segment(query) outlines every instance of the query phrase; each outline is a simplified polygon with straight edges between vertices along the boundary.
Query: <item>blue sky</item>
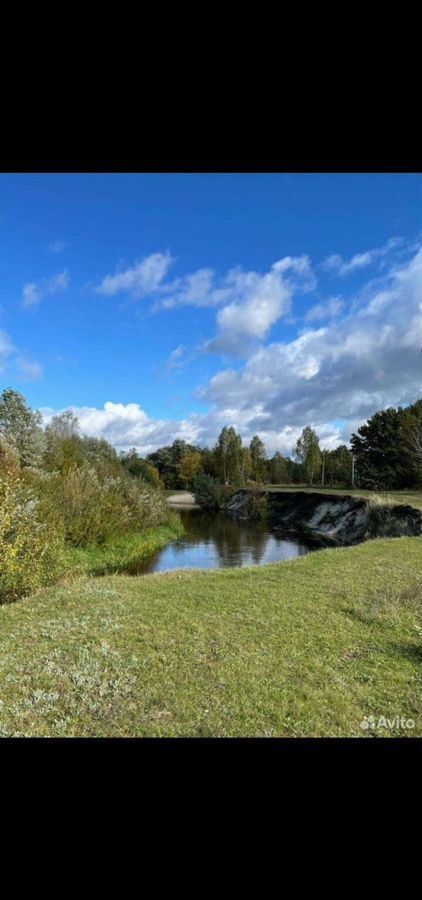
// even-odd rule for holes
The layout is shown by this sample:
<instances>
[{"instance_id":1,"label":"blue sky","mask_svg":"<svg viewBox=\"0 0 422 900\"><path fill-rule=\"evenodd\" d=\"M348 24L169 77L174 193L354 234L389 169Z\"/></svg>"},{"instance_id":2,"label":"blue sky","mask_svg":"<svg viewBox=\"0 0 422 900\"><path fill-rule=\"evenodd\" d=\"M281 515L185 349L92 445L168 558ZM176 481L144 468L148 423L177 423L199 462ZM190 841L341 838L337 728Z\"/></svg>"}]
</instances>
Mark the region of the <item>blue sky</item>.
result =
<instances>
[{"instance_id":1,"label":"blue sky","mask_svg":"<svg viewBox=\"0 0 422 900\"><path fill-rule=\"evenodd\" d=\"M290 451L303 425L313 424L325 446L335 446L380 406L410 403L422 395L421 270L421 180L417 175L272 175L268 174L212 175L31 175L0 175L0 387L14 386L48 417L55 411L74 407L86 432L104 436L120 448L136 445L144 453L179 436L208 445L214 441L223 424L235 424L246 440L258 432L271 450Z\"/></svg>"}]
</instances>

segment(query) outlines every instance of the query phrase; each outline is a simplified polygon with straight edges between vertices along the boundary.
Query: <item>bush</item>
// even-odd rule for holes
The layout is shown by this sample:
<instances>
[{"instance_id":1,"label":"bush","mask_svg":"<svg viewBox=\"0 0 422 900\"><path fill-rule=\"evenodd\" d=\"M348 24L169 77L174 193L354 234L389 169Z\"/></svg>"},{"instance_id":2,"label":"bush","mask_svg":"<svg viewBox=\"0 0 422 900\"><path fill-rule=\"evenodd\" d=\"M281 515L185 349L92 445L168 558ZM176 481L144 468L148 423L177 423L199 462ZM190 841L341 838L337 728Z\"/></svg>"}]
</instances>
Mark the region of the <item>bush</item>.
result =
<instances>
[{"instance_id":1,"label":"bush","mask_svg":"<svg viewBox=\"0 0 422 900\"><path fill-rule=\"evenodd\" d=\"M63 533L59 523L53 520L43 521L39 501L32 489L28 487L18 475L0 478L0 603L10 602L38 588L54 581L62 571L64 555Z\"/></svg>"},{"instance_id":2,"label":"bush","mask_svg":"<svg viewBox=\"0 0 422 900\"><path fill-rule=\"evenodd\" d=\"M0 478L5 478L18 475L20 471L19 453L14 445L7 442L7 441L0 437Z\"/></svg>"},{"instance_id":3,"label":"bush","mask_svg":"<svg viewBox=\"0 0 422 900\"><path fill-rule=\"evenodd\" d=\"M201 473L194 479L192 486L195 502L205 509L216 510L220 508L220 498L221 490L218 480L207 474Z\"/></svg>"},{"instance_id":4,"label":"bush","mask_svg":"<svg viewBox=\"0 0 422 900\"><path fill-rule=\"evenodd\" d=\"M50 512L56 510L63 520L66 539L75 546L85 546L92 543L103 543L113 536L125 532L164 524L169 520L170 510L162 494L143 482L124 476L102 476L91 466L85 465L79 468L73 467L69 471L45 476L40 484L40 493L43 506Z\"/></svg>"},{"instance_id":5,"label":"bush","mask_svg":"<svg viewBox=\"0 0 422 900\"><path fill-rule=\"evenodd\" d=\"M193 481L192 489L195 500L202 508L210 510L217 510L223 508L230 498L239 488L232 485L223 485L215 478L208 474L200 473Z\"/></svg>"}]
</instances>

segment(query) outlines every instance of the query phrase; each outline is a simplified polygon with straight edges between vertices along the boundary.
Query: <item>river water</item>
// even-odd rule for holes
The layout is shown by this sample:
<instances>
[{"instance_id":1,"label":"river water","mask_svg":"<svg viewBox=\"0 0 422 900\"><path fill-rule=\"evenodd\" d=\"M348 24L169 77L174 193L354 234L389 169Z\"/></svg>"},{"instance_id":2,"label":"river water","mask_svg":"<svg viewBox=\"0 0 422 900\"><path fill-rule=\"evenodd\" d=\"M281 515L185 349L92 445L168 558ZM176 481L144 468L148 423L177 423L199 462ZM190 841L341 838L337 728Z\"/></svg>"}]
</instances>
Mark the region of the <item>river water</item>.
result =
<instances>
[{"instance_id":1,"label":"river water","mask_svg":"<svg viewBox=\"0 0 422 900\"><path fill-rule=\"evenodd\" d=\"M138 569L139 575L185 568L214 568L258 565L281 561L307 554L312 548L301 541L283 538L274 534L264 527L245 523L240 525L223 513L208 513L196 508L179 510L185 530L181 537L167 545L142 564Z\"/></svg>"}]
</instances>

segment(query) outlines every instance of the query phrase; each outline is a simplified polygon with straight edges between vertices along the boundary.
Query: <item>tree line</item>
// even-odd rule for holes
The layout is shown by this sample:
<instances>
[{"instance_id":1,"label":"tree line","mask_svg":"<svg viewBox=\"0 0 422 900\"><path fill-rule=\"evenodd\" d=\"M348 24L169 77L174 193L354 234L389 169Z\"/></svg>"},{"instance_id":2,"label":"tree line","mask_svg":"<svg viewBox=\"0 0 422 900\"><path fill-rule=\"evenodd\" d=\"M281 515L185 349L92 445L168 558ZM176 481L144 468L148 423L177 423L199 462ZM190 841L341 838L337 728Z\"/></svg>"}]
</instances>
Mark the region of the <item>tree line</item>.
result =
<instances>
[{"instance_id":1,"label":"tree line","mask_svg":"<svg viewBox=\"0 0 422 900\"><path fill-rule=\"evenodd\" d=\"M349 449L344 443L333 450L321 449L318 433L309 425L304 427L291 456L283 456L278 450L270 457L261 438L256 434L247 445L233 426L223 426L214 447L202 447L179 439L143 457L134 448L119 454L107 440L81 435L78 419L70 409L54 417L43 429L41 414L29 407L24 397L16 391L7 388L0 396L0 442L16 455L22 468L64 473L87 464L104 475L115 476L126 474L154 488L190 489L201 475L212 478L222 485L236 487L247 483L265 484L358 487L383 490L416 487L422 485L422 399L407 407L389 408L376 413L352 435ZM2 463L0 447L0 473Z\"/></svg>"},{"instance_id":2,"label":"tree line","mask_svg":"<svg viewBox=\"0 0 422 900\"><path fill-rule=\"evenodd\" d=\"M258 435L254 436L248 445L244 445L241 436L233 426L224 426L213 448L192 445L183 440L178 440L148 455L145 460L141 460L134 448L121 456L123 464L142 475L142 467L152 465L167 489L190 489L201 476L211 478L226 486L238 486L249 483L264 484L316 484L321 477L326 485L337 485L350 484L352 465L352 453L346 446L342 445L331 451L321 451L317 434L310 426L304 428L295 448L293 457L284 456L278 451L269 457L264 443Z\"/></svg>"},{"instance_id":3,"label":"tree line","mask_svg":"<svg viewBox=\"0 0 422 900\"><path fill-rule=\"evenodd\" d=\"M225 486L237 486L250 483L276 485L300 485L359 488L378 490L402 489L422 486L422 399L407 407L391 408L377 412L351 436L350 449L344 443L332 450L321 448L318 433L309 425L304 427L291 456L284 456L278 451L269 457L264 443L258 435L254 436L248 445L243 444L241 436L233 426L224 426L213 448L202 447L179 440L150 454L141 462L135 449L121 456L124 466L151 466L168 489L191 489L200 477L211 479Z\"/></svg>"}]
</instances>

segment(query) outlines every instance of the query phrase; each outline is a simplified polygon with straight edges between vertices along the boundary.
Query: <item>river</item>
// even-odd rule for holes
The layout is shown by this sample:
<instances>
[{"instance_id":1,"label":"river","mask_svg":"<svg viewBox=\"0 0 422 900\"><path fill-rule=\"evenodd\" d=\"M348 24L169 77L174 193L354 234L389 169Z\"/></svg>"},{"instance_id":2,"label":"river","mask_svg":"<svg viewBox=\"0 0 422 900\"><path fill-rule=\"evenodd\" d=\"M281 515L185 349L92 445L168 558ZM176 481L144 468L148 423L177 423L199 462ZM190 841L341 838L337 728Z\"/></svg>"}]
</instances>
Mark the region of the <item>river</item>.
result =
<instances>
[{"instance_id":1,"label":"river","mask_svg":"<svg viewBox=\"0 0 422 900\"><path fill-rule=\"evenodd\" d=\"M185 532L181 537L167 545L142 564L138 570L139 574L147 574L178 569L195 568L219 568L258 565L282 561L307 554L312 549L302 541L283 538L271 532L265 527L245 523L239 524L223 513L208 513L196 508L179 509Z\"/></svg>"}]
</instances>

